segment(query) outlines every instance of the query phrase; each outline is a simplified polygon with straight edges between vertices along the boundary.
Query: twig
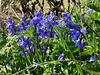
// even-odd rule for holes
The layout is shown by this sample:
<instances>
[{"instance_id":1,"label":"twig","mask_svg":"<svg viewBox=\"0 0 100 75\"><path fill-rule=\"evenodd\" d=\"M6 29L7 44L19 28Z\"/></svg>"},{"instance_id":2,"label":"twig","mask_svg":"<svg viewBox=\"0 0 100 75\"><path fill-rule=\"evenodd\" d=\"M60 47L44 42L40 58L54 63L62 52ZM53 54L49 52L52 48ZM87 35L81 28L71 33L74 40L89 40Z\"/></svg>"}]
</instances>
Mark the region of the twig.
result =
<instances>
[{"instance_id":1,"label":"twig","mask_svg":"<svg viewBox=\"0 0 100 75\"><path fill-rule=\"evenodd\" d=\"M30 12L29 12L33 19L34 15Z\"/></svg>"},{"instance_id":2,"label":"twig","mask_svg":"<svg viewBox=\"0 0 100 75\"><path fill-rule=\"evenodd\" d=\"M16 16L17 17L20 19L19 17L12 7L11 8Z\"/></svg>"},{"instance_id":3,"label":"twig","mask_svg":"<svg viewBox=\"0 0 100 75\"><path fill-rule=\"evenodd\" d=\"M42 63L34 65L33 65L24 69L17 72L12 75L16 75L28 69L30 69L34 67L37 67L42 65ZM64 62L75 61L73 60L59 60L57 61L55 62ZM47 61L49 62L44 62L45 65L50 63L52 61ZM80 60L77 60L77 62L80 62ZM82 60L81 62L83 62Z\"/></svg>"},{"instance_id":4,"label":"twig","mask_svg":"<svg viewBox=\"0 0 100 75\"><path fill-rule=\"evenodd\" d=\"M90 30L94 32L96 35L97 36L100 38L100 35L87 24L84 19L82 15L81 10L80 0L78 0L79 4L80 14L80 16L84 24L89 28L90 28Z\"/></svg>"}]
</instances>

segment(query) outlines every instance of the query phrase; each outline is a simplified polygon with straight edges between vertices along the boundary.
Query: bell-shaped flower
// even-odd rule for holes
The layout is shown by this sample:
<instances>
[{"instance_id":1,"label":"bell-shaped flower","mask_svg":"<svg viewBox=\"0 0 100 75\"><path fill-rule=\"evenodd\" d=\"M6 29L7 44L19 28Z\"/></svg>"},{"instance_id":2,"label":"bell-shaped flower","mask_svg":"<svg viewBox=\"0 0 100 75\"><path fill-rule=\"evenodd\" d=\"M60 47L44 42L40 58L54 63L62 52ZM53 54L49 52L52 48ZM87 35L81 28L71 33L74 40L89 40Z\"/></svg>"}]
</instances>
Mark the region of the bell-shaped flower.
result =
<instances>
[{"instance_id":1,"label":"bell-shaped flower","mask_svg":"<svg viewBox=\"0 0 100 75\"><path fill-rule=\"evenodd\" d=\"M94 59L94 55L92 55L88 61L89 62L94 62L95 60ZM95 61L98 62L98 60Z\"/></svg>"},{"instance_id":2,"label":"bell-shaped flower","mask_svg":"<svg viewBox=\"0 0 100 75\"><path fill-rule=\"evenodd\" d=\"M88 34L85 28L84 28L80 30L80 32L86 35Z\"/></svg>"},{"instance_id":3,"label":"bell-shaped flower","mask_svg":"<svg viewBox=\"0 0 100 75\"><path fill-rule=\"evenodd\" d=\"M59 60L63 60L64 56L64 54L60 54L58 57Z\"/></svg>"},{"instance_id":4,"label":"bell-shaped flower","mask_svg":"<svg viewBox=\"0 0 100 75\"><path fill-rule=\"evenodd\" d=\"M21 50L20 53L22 56L23 58L24 56L24 54Z\"/></svg>"},{"instance_id":5,"label":"bell-shaped flower","mask_svg":"<svg viewBox=\"0 0 100 75\"><path fill-rule=\"evenodd\" d=\"M76 32L73 36L72 40L73 39L75 42L76 40L80 35L80 32Z\"/></svg>"},{"instance_id":6,"label":"bell-shaped flower","mask_svg":"<svg viewBox=\"0 0 100 75\"><path fill-rule=\"evenodd\" d=\"M74 45L77 46L81 47L81 41L79 41Z\"/></svg>"}]
</instances>

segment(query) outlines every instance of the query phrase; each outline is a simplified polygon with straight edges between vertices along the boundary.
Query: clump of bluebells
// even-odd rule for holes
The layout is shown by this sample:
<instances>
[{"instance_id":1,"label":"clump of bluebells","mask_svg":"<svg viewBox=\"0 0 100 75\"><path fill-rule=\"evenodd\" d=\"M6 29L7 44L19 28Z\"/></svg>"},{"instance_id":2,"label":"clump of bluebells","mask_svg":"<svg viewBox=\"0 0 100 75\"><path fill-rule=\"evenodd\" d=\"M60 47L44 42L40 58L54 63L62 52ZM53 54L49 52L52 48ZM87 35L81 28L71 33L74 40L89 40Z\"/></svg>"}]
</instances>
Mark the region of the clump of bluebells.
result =
<instances>
[{"instance_id":1,"label":"clump of bluebells","mask_svg":"<svg viewBox=\"0 0 100 75\"><path fill-rule=\"evenodd\" d=\"M88 34L85 28L82 29L76 24L71 21L71 15L67 13L69 12L63 13L62 14L63 18L61 18L61 20L56 21L55 19L56 17L53 12L50 13L50 17L48 14L45 18L42 17L42 13L40 9L39 12L35 13L34 14L35 17L32 17L34 18L28 21L27 20L27 14L24 15L24 17L22 17L22 21L24 21L19 25L21 26L15 27L15 24L16 26L15 22L12 22L11 18L8 18L7 22L8 20L9 24L7 26L9 32L8 36L13 36L17 34L15 33L19 33L23 31L27 30L32 23L34 30L33 35L35 32L39 32L37 34L37 39L35 40L42 39L55 38L59 38L59 37L56 32L55 32L53 28L50 24L49 21L54 25L52 26L59 26L59 29L66 27L70 29L69 35L70 34L74 42L76 42L75 46L78 46L82 48L82 49L87 48L84 46L88 43L84 42L82 44L82 39L83 39L82 35L86 35ZM22 47L26 50L25 53L26 54L28 55L30 52L31 51L35 50L34 44L31 42L31 38L32 40L33 38L21 35L18 35L18 40L17 38L18 45ZM43 47L39 46L40 49L45 50L49 48L43 44L44 45ZM62 59L64 58L64 55L60 54L58 58L59 59L61 60ZM66 25L60 26L59 24L63 22L64 20L65 24ZM22 56L23 57L24 57L24 53L23 53L20 48L20 53ZM60 59L60 57L63 57L63 58ZM53 36L55 35L56 37ZM78 42L77 40L78 38Z\"/></svg>"},{"instance_id":2,"label":"clump of bluebells","mask_svg":"<svg viewBox=\"0 0 100 75\"><path fill-rule=\"evenodd\" d=\"M34 15L33 19L29 20L27 20L27 15L26 13L22 19L23 22L18 26L14 26L17 24L14 22L12 22L11 18L8 18L7 22L8 20L9 24L7 26L9 34L8 32L8 36L12 36L11 37L15 35L18 35L17 44L18 45L20 49L16 52L19 52L24 59L25 55L27 55L31 57L32 59L35 58L30 56L34 54L35 57L37 55L33 53L36 51L34 50L36 50L34 45L32 41L32 39L35 40L36 44L36 46L39 50L39 52L42 58L44 58L45 55L43 55L48 51L46 50L50 50L52 47L52 45L50 45L50 46L44 43L44 41L51 38L58 39L59 39L59 36L58 35L53 28L49 22L49 21L54 25L52 26L58 27L58 32L59 30L59 29L68 28L69 28L70 31L68 31L68 36L69 34L72 38L73 42L77 43L74 45L77 46L83 49L86 49L87 42L84 42L84 35L86 35L89 33L86 30L86 28L82 28L82 29L76 24L71 21L71 16L68 12L64 13L62 13L63 18L62 16L61 20L55 20L56 17L52 11L49 16L48 14L46 17L42 17L42 13L40 9L39 12L34 13ZM19 35L19 33L20 33L27 30L27 29L31 27L31 24L34 30L33 33L33 37L28 37L23 35ZM58 58L58 60L64 60L65 56L64 58L65 54L63 52L60 54L56 54L56 55ZM59 25L63 22L65 22L65 25L61 26ZM59 33L63 36L62 37L66 35ZM41 46L40 41L42 41L42 45ZM23 51L22 52L22 47L25 50ZM36 62L39 60L35 59ZM91 57L91 59L90 62L92 59ZM11 43L10 45L12 45ZM44 53L43 52L44 50Z\"/></svg>"}]
</instances>

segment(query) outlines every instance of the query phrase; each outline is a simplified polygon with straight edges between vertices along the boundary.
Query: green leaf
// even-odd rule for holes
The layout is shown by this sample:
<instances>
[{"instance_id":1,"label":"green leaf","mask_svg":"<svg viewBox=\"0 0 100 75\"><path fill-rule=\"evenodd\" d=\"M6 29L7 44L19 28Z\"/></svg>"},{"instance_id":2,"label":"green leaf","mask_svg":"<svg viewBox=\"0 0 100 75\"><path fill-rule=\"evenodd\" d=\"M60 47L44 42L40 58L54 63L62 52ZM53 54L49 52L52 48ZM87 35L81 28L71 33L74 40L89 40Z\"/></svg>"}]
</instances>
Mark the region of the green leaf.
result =
<instances>
[{"instance_id":1,"label":"green leaf","mask_svg":"<svg viewBox=\"0 0 100 75\"><path fill-rule=\"evenodd\" d=\"M100 25L100 21L99 20L95 20L95 24L98 25Z\"/></svg>"},{"instance_id":2,"label":"green leaf","mask_svg":"<svg viewBox=\"0 0 100 75\"><path fill-rule=\"evenodd\" d=\"M4 40L3 37L0 36L1 39Z\"/></svg>"},{"instance_id":3,"label":"green leaf","mask_svg":"<svg viewBox=\"0 0 100 75\"><path fill-rule=\"evenodd\" d=\"M0 42L0 48L6 44L7 42L7 40L4 40Z\"/></svg>"},{"instance_id":4,"label":"green leaf","mask_svg":"<svg viewBox=\"0 0 100 75\"><path fill-rule=\"evenodd\" d=\"M83 52L81 52L80 56L89 55L91 53L89 52L91 51L87 50Z\"/></svg>"},{"instance_id":5,"label":"green leaf","mask_svg":"<svg viewBox=\"0 0 100 75\"><path fill-rule=\"evenodd\" d=\"M33 37L27 32L20 32L19 35L27 36L28 37Z\"/></svg>"},{"instance_id":6,"label":"green leaf","mask_svg":"<svg viewBox=\"0 0 100 75\"><path fill-rule=\"evenodd\" d=\"M88 7L98 12L100 12L100 0L86 0L87 4Z\"/></svg>"},{"instance_id":7,"label":"green leaf","mask_svg":"<svg viewBox=\"0 0 100 75\"><path fill-rule=\"evenodd\" d=\"M56 61L52 61L48 64L55 64L53 65L61 64L61 63Z\"/></svg>"},{"instance_id":8,"label":"green leaf","mask_svg":"<svg viewBox=\"0 0 100 75\"><path fill-rule=\"evenodd\" d=\"M19 21L21 21L18 17L12 16L13 18Z\"/></svg>"},{"instance_id":9,"label":"green leaf","mask_svg":"<svg viewBox=\"0 0 100 75\"><path fill-rule=\"evenodd\" d=\"M84 70L95 75L100 75L100 64L98 63L88 63L82 67Z\"/></svg>"},{"instance_id":10,"label":"green leaf","mask_svg":"<svg viewBox=\"0 0 100 75\"><path fill-rule=\"evenodd\" d=\"M82 70L78 64L75 58L68 45L62 37L59 32L55 27L56 26L52 26L54 25L48 20L50 24L53 28L60 38L65 50L66 50L66 46L73 58L78 71L80 74L81 75L83 75L83 71Z\"/></svg>"}]
</instances>

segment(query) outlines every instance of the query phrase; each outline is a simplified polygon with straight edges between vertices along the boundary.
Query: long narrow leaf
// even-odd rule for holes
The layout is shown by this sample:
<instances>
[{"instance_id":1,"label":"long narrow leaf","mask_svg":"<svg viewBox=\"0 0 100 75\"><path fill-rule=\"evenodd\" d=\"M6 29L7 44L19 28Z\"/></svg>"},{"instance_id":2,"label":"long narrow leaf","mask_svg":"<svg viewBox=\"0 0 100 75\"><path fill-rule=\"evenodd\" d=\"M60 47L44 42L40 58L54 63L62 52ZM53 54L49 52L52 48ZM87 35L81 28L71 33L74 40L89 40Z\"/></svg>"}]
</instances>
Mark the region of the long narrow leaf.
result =
<instances>
[{"instance_id":1,"label":"long narrow leaf","mask_svg":"<svg viewBox=\"0 0 100 75\"><path fill-rule=\"evenodd\" d=\"M67 44L60 34L58 30L57 32L57 30L49 20L48 20L51 25L58 35L59 36L64 47L65 50L67 48L65 48L66 46L73 58L78 71L79 71L80 75L83 75L83 71L82 70L79 66L73 54L69 48Z\"/></svg>"}]
</instances>

